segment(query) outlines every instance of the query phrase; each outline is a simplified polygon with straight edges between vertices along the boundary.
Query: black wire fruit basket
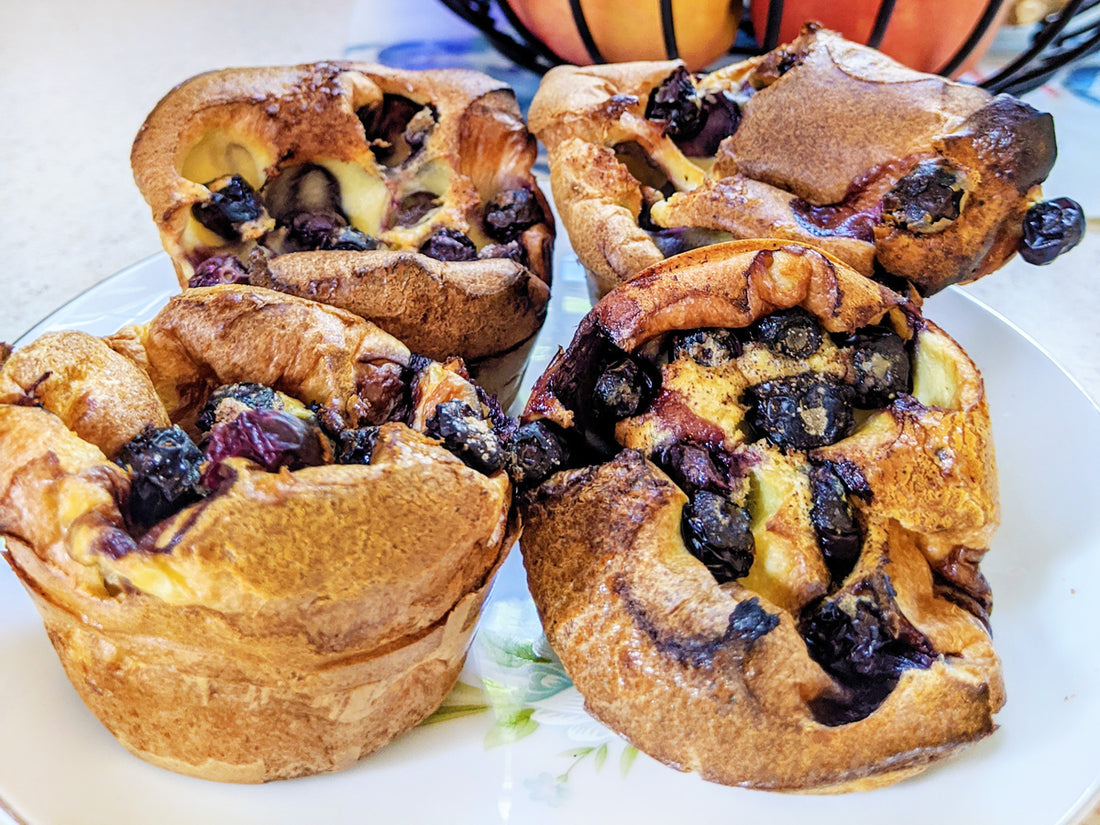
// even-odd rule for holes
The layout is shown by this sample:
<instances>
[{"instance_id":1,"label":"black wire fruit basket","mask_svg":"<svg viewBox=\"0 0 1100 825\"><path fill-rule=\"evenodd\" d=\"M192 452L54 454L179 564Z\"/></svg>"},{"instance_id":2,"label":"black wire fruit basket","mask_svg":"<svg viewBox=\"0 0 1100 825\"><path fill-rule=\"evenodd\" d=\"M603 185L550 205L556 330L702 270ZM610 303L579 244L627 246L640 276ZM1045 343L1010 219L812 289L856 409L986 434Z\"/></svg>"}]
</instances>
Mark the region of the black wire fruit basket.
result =
<instances>
[{"instance_id":1,"label":"black wire fruit basket","mask_svg":"<svg viewBox=\"0 0 1100 825\"><path fill-rule=\"evenodd\" d=\"M1019 95L1036 88L1069 63L1100 49L1100 0L1070 0L1066 5L1035 23L1028 29L1026 41L1013 56L974 82L992 92ZM452 11L479 29L494 48L517 65L540 74L565 61L541 41L522 23L506 0L440 0ZM729 54L748 56L769 51L779 44L784 0L769 0L763 31L754 30L751 14L743 14L737 39ZM937 71L949 77L962 67L1002 17L1007 0L988 0L977 22L963 43ZM865 43L875 47L880 45L895 10L896 0L882 0ZM593 62L605 62L589 30L580 0L568 1L579 34ZM668 58L677 57L671 0L662 0L661 9L663 37Z\"/></svg>"}]
</instances>

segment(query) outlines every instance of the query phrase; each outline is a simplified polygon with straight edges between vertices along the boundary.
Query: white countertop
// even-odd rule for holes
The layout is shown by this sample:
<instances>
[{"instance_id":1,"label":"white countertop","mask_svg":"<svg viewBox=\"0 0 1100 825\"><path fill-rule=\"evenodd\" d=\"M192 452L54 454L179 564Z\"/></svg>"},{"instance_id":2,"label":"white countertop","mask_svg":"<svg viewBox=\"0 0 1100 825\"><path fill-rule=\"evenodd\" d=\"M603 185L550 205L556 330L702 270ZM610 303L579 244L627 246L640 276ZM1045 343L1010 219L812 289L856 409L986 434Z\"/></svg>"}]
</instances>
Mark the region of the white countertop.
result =
<instances>
[{"instance_id":1,"label":"white countertop","mask_svg":"<svg viewBox=\"0 0 1100 825\"><path fill-rule=\"evenodd\" d=\"M14 2L3 0L0 16L0 141L0 341L11 342L66 301L123 268L161 250L148 209L132 181L129 163L130 143L149 110L171 86L198 72L231 65L274 65L342 57L372 26L365 2L326 0L311 4L281 0L206 0L139 2L128 0ZM1100 397L1100 214L1092 213L1087 238L1075 251L1040 269L1017 261L967 290L1024 331L1065 368L1095 400ZM1091 108L1091 121L1057 122L1063 151L1100 135L1100 108ZM1058 169L1046 195L1085 198L1072 188L1083 178L1072 169ZM405 3L390 5L415 25L429 25ZM430 4L439 16L459 25L440 5ZM1042 108L1042 91L1029 99ZM935 319L935 298L926 310Z\"/></svg>"}]
</instances>

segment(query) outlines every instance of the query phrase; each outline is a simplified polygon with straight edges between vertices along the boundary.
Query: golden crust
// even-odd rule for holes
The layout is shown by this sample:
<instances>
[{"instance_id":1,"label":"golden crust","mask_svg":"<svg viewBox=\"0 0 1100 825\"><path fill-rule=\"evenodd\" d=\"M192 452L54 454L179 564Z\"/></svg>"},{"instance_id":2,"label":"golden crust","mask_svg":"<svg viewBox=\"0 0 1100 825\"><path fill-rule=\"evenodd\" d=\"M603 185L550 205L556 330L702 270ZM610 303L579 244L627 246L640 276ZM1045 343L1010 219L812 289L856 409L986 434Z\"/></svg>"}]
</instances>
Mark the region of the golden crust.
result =
<instances>
[{"instance_id":1,"label":"golden crust","mask_svg":"<svg viewBox=\"0 0 1100 825\"><path fill-rule=\"evenodd\" d=\"M36 602L61 661L82 699L125 746L142 758L183 773L227 781L256 782L344 768L431 714L453 684L462 665L481 602L516 533L509 480L501 471L488 476L472 470L429 438L399 423L384 423L368 465L326 465L268 472L245 458L227 459L220 489L137 535L123 516L131 474L111 460L129 424L129 396L156 409L147 424L187 423L210 390L222 383L255 380L294 395L346 426L371 420L368 402L383 365L404 366L409 352L400 342L352 314L276 293L242 287L213 287L179 295L144 328L131 327L106 342L78 333L64 333L0 369L4 386L31 361L46 372L72 351L100 353L94 368L73 375L73 390L40 382L39 406L0 402L0 527L7 543L7 559ZM424 383L415 418L423 422L433 406L450 398L477 399L471 385L438 364ZM119 432L80 431L81 411L69 396L92 399L106 420L117 410Z\"/></svg>"},{"instance_id":2,"label":"golden crust","mask_svg":"<svg viewBox=\"0 0 1100 825\"><path fill-rule=\"evenodd\" d=\"M363 316L406 341L416 351L440 358L456 355L474 360L510 351L542 324L548 299L554 226L551 211L533 176L536 143L526 128L510 88L473 71L402 71L368 63L331 62L288 67L228 69L199 75L177 86L153 109L134 141L131 158L136 183L151 209L182 286L187 286L199 263L212 255L233 255L247 268L250 252L258 246L282 253L253 273L253 283L312 298L327 296L336 306L370 314ZM339 191L331 207L381 245L378 251L300 252L278 239L286 229L265 187L310 166L322 167ZM368 139L358 113L378 110L384 99L401 98L429 107L434 118L422 149L399 161L381 159L401 133L386 143ZM194 219L191 207L211 201L213 181L238 173L263 197L263 215L241 227L239 240L222 238ZM484 206L500 192L521 188L533 192L544 217L515 239L525 264L487 250L494 245L483 223ZM442 227L463 233L490 256L475 262L450 263L419 254L421 243ZM404 300L394 267L395 255L404 261L399 270L441 305L434 308L431 329L422 324L423 307ZM398 216L403 199L428 194L436 203L407 224ZM487 302L478 287L492 281L502 300ZM459 289L440 294L436 284L441 276Z\"/></svg>"},{"instance_id":3,"label":"golden crust","mask_svg":"<svg viewBox=\"0 0 1100 825\"><path fill-rule=\"evenodd\" d=\"M999 522L995 461L986 398L978 370L956 343L909 305L816 250L743 242L694 250L647 271L602 299L535 388L525 418L550 418L567 430L592 420L582 409L587 400L569 389L589 341L602 336L629 354L644 351L669 331L746 326L778 310L800 306L831 332L845 334L888 319L910 339L914 372L912 391L866 416L851 434L813 450L778 449L763 440L752 442L705 402L710 384L677 382L676 363L662 368L665 382L651 411L617 424L617 454L584 468L558 472L521 500L525 532L520 540L530 588L548 637L592 713L648 754L678 769L698 772L710 781L773 790L835 792L879 787L914 774L992 732L1005 696L1000 667L980 610L971 611L944 582L984 586L977 567ZM721 584L688 549L681 524L689 497L657 464L663 443L646 442L642 422L666 410L677 395L697 422L752 480L747 502L757 553L748 573ZM860 600L869 592L886 593L898 626L914 628L935 653L921 666L905 667L885 697L839 723L823 708L850 686L814 656L803 633L821 600ZM823 464L840 467L867 486L849 495L863 538L855 565L832 582L811 522L808 468ZM732 381L729 367L718 367L709 381ZM794 361L789 370L814 369L815 361ZM741 404L730 388L724 408Z\"/></svg>"},{"instance_id":4,"label":"golden crust","mask_svg":"<svg viewBox=\"0 0 1100 825\"><path fill-rule=\"evenodd\" d=\"M821 28L807 27L799 38L764 56L721 69L694 81L700 94L727 92L739 101L741 121L710 158L688 158L664 131L665 122L644 117L652 91L683 64L675 61L599 67L561 67L547 73L530 108L530 128L547 147L554 199L573 246L602 292L666 256L649 233L637 226L645 203L649 221L659 229L696 228L737 238L781 238L822 247L869 277L877 266L930 294L949 284L971 281L1000 267L1015 251L1025 211L1039 198L1038 184L1046 177L1056 155L1051 118L1005 96L995 98L976 87L909 70L882 55ZM944 162L966 192L959 217L929 232L883 216L883 198L922 162ZM674 185L675 193L665 196L622 159L622 146L639 146L654 175Z\"/></svg>"}]
</instances>

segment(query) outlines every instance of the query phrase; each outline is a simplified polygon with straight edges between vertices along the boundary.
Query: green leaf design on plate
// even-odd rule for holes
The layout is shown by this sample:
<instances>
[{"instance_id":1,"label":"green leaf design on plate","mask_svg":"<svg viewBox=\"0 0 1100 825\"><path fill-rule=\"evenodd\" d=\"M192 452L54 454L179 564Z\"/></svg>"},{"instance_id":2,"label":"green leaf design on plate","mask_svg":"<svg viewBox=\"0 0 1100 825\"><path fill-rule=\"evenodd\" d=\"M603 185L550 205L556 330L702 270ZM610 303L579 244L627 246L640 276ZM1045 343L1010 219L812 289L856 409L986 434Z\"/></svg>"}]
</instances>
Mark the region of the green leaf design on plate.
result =
<instances>
[{"instance_id":1,"label":"green leaf design on plate","mask_svg":"<svg viewBox=\"0 0 1100 825\"><path fill-rule=\"evenodd\" d=\"M496 723L486 735L485 744L486 749L505 744L511 744L531 734L538 728L538 724L531 718L534 712L533 708L520 708L509 714L499 714Z\"/></svg>"},{"instance_id":2,"label":"green leaf design on plate","mask_svg":"<svg viewBox=\"0 0 1100 825\"><path fill-rule=\"evenodd\" d=\"M620 756L619 764L620 768L620 775L625 778L633 764L639 752L637 748L631 745L626 745L623 752Z\"/></svg>"}]
</instances>

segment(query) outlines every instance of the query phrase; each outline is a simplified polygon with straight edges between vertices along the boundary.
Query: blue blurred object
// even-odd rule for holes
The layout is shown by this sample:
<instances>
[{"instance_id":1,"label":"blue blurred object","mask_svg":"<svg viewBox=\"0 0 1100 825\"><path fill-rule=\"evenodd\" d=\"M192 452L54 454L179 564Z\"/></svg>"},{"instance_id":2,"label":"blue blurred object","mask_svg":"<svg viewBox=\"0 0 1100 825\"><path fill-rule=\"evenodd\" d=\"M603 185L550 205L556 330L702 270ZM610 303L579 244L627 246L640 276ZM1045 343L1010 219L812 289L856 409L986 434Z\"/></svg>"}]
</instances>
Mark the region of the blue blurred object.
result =
<instances>
[{"instance_id":1,"label":"blue blurred object","mask_svg":"<svg viewBox=\"0 0 1100 825\"><path fill-rule=\"evenodd\" d=\"M540 75L513 62L498 51L481 35L441 39L408 40L394 43L358 44L348 47L344 54L348 59L375 62L398 69L417 70L462 68L479 71L511 86L514 90L522 110L526 111L541 79Z\"/></svg>"}]
</instances>

